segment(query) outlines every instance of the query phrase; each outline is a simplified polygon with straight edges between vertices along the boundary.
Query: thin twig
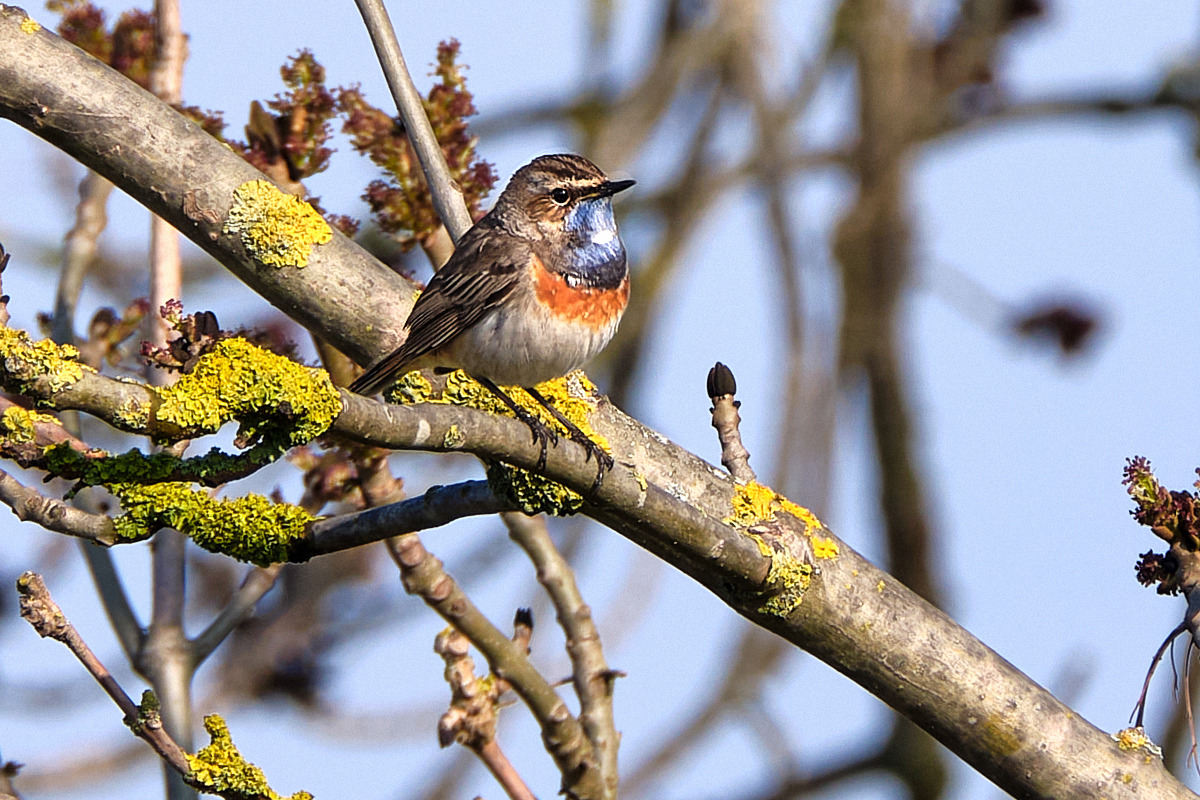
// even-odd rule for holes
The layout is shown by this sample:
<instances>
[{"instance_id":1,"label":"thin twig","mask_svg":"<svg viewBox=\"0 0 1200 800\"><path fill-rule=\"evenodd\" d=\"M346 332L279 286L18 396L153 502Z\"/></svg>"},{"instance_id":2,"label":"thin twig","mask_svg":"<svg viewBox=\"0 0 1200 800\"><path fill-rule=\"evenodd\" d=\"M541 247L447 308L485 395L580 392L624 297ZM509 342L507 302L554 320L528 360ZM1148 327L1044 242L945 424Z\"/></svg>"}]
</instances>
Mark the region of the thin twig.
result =
<instances>
[{"instance_id":1,"label":"thin twig","mask_svg":"<svg viewBox=\"0 0 1200 800\"><path fill-rule=\"evenodd\" d=\"M434 649L446 663L445 677L451 688L452 697L450 706L439 720L438 729L439 744L444 747L457 742L476 754L504 789L512 800L534 800L533 793L508 759L496 739L496 733L500 696L511 688L507 682L499 679L481 679L476 677L470 653L471 643L464 634L450 627L437 635ZM516 644L527 649L531 625L521 625L523 611L518 613Z\"/></svg>"},{"instance_id":2,"label":"thin twig","mask_svg":"<svg viewBox=\"0 0 1200 800\"><path fill-rule=\"evenodd\" d=\"M191 749L193 737L191 683L195 666L183 627L186 592L186 536L177 530L163 529L156 534L152 550L152 611L147 637L135 663L151 682L159 698L166 730L185 748ZM160 347L167 344L168 330L157 312L168 300L181 298L182 266L179 233L161 217L152 215L150 245L150 312L145 319L147 340ZM179 0L154 0L156 57L150 71L150 89L159 99L172 104L180 103L186 46L182 27ZM196 791L168 772L168 796L170 800L187 800L196 796ZM151 385L164 386L174 380L173 373L148 367Z\"/></svg>"},{"instance_id":3,"label":"thin twig","mask_svg":"<svg viewBox=\"0 0 1200 800\"><path fill-rule=\"evenodd\" d=\"M518 511L500 514L512 539L528 554L537 571L537 579L544 588L554 605L558 622L566 636L566 649L572 664L572 680L580 705L580 721L594 751L608 799L617 797L619 734L616 730L613 713L613 683L617 674L608 668L591 610L582 597L572 569L555 546L547 531L544 517L530 517Z\"/></svg>"},{"instance_id":4,"label":"thin twig","mask_svg":"<svg viewBox=\"0 0 1200 800\"><path fill-rule=\"evenodd\" d=\"M131 699L90 649L51 597L41 576L31 572L26 572L18 579L17 586L20 597L21 616L31 624L41 637L52 638L65 644L123 712L125 722L135 734L146 741L172 769L184 776L191 772L184 752L162 727L161 722L146 714Z\"/></svg>"},{"instance_id":5,"label":"thin twig","mask_svg":"<svg viewBox=\"0 0 1200 800\"><path fill-rule=\"evenodd\" d=\"M283 564L276 564L266 568L258 567L252 568L247 574L242 584L205 630L190 641L191 657L196 665L202 663L233 630L252 615L259 600L274 586Z\"/></svg>"},{"instance_id":6,"label":"thin twig","mask_svg":"<svg viewBox=\"0 0 1200 800\"><path fill-rule=\"evenodd\" d=\"M529 788L496 741L492 740L479 748L477 752L480 759L505 790L511 800L538 800Z\"/></svg>"},{"instance_id":7,"label":"thin twig","mask_svg":"<svg viewBox=\"0 0 1200 800\"><path fill-rule=\"evenodd\" d=\"M107 515L87 513L60 500L43 495L34 489L25 486L5 471L0 470L0 501L11 507L16 516L23 521L32 521L51 531L62 533L107 546L113 545L117 540L112 520Z\"/></svg>"},{"instance_id":8,"label":"thin twig","mask_svg":"<svg viewBox=\"0 0 1200 800\"><path fill-rule=\"evenodd\" d=\"M114 187L108 180L89 170L79 185L79 202L76 207L74 225L65 237L62 263L56 295L51 336L59 344L73 344L75 339L73 328L78 300L87 274L96 259L98 251L98 238L107 225L106 202Z\"/></svg>"},{"instance_id":9,"label":"thin twig","mask_svg":"<svg viewBox=\"0 0 1200 800\"><path fill-rule=\"evenodd\" d=\"M59 344L75 343L74 323L79 297L87 273L97 257L99 237L107 225L106 202L114 186L106 179L90 171L79 186L80 200L75 209L75 223L66 236L57 288L51 338ZM144 631L132 608L109 551L88 542L80 542L81 550L105 611L127 658L132 662L144 639ZM75 411L59 414L65 430L73 437L80 436L80 421ZM90 519L107 516L89 512L86 507L91 501L77 497L73 510L90 516L80 519ZM76 515L67 513L63 521ZM99 544L112 544L97 538Z\"/></svg>"},{"instance_id":10,"label":"thin twig","mask_svg":"<svg viewBox=\"0 0 1200 800\"><path fill-rule=\"evenodd\" d=\"M1135 709L1131 715L1131 719L1135 718L1134 725L1139 728L1143 727L1144 712L1151 680L1157 666L1167 649L1177 637L1187 630L1186 623L1180 623L1167 637L1159 647L1154 656L1144 682L1142 691L1135 705Z\"/></svg>"},{"instance_id":11,"label":"thin twig","mask_svg":"<svg viewBox=\"0 0 1200 800\"><path fill-rule=\"evenodd\" d=\"M424 110L422 100L414 85L386 10L382 0L356 0L392 94L404 123L406 131L430 188L434 209L456 242L473 224L460 189L449 172L442 151Z\"/></svg>"}]
</instances>

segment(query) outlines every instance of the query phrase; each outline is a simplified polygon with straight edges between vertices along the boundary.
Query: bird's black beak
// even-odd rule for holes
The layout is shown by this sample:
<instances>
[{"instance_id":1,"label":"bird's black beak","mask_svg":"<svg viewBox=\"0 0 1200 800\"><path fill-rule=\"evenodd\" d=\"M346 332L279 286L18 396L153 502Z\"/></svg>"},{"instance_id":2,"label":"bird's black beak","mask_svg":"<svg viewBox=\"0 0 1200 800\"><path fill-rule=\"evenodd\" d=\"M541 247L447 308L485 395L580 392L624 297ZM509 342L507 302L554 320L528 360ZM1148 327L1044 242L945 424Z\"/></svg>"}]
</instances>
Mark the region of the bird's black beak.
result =
<instances>
[{"instance_id":1,"label":"bird's black beak","mask_svg":"<svg viewBox=\"0 0 1200 800\"><path fill-rule=\"evenodd\" d=\"M596 196L603 197L609 197L627 189L635 185L636 181L632 180L621 180L619 181L606 181L598 186L596 192Z\"/></svg>"}]
</instances>

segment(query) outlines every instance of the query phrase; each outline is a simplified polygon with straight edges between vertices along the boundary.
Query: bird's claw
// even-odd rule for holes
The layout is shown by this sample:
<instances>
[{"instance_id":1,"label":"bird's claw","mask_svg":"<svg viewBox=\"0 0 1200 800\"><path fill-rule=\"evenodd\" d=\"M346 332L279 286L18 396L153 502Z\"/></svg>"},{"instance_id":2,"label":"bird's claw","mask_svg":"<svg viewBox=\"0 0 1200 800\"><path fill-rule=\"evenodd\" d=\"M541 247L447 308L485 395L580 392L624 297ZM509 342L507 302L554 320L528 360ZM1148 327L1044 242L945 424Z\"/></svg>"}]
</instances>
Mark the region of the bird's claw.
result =
<instances>
[{"instance_id":1,"label":"bird's claw","mask_svg":"<svg viewBox=\"0 0 1200 800\"><path fill-rule=\"evenodd\" d=\"M539 445L539 455L535 470L539 472L544 470L546 464L548 447L552 444L557 446L558 440L558 434L543 422L523 409L520 410L524 413L517 414L530 429L532 437L532 442Z\"/></svg>"},{"instance_id":2,"label":"bird's claw","mask_svg":"<svg viewBox=\"0 0 1200 800\"><path fill-rule=\"evenodd\" d=\"M581 431L573 430L568 432L570 439L584 448L586 453L585 460L595 459L597 466L597 474L590 489L594 494L602 485L605 474L612 469L615 463L611 455L598 444Z\"/></svg>"}]
</instances>

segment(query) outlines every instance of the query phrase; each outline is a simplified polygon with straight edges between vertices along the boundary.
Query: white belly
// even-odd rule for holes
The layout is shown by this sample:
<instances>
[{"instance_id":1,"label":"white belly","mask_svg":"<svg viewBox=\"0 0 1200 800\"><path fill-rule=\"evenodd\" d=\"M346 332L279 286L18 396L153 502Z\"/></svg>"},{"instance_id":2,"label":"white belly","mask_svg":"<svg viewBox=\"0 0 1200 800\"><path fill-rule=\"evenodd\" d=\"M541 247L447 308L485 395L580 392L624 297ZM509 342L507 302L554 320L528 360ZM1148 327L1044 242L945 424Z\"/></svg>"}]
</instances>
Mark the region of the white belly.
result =
<instances>
[{"instance_id":1,"label":"white belly","mask_svg":"<svg viewBox=\"0 0 1200 800\"><path fill-rule=\"evenodd\" d=\"M585 365L607 345L617 328L617 321L599 329L580 323L571 323L555 317L532 302L523 309L500 308L493 311L457 338L447 349L459 366L469 374L486 378L500 385L528 387L566 374Z\"/></svg>"}]
</instances>

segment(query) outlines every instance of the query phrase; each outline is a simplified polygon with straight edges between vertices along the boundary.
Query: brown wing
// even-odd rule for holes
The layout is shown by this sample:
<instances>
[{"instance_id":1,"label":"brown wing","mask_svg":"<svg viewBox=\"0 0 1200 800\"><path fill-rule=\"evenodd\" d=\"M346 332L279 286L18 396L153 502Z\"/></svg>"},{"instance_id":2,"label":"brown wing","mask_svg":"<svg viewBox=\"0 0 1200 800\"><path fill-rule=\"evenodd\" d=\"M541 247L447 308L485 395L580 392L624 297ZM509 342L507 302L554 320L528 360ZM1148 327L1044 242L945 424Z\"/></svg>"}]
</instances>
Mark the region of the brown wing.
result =
<instances>
[{"instance_id":1,"label":"brown wing","mask_svg":"<svg viewBox=\"0 0 1200 800\"><path fill-rule=\"evenodd\" d=\"M478 225L466 234L449 260L434 276L416 302L406 323L407 337L400 347L370 367L349 386L351 391L368 396L374 394L405 373L414 361L449 344L454 338L481 320L485 314L504 301L514 289L521 270L529 261L529 251L523 240L497 234L494 229Z\"/></svg>"}]
</instances>

